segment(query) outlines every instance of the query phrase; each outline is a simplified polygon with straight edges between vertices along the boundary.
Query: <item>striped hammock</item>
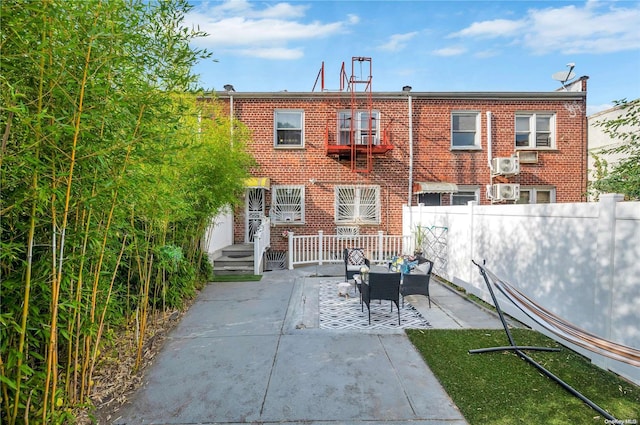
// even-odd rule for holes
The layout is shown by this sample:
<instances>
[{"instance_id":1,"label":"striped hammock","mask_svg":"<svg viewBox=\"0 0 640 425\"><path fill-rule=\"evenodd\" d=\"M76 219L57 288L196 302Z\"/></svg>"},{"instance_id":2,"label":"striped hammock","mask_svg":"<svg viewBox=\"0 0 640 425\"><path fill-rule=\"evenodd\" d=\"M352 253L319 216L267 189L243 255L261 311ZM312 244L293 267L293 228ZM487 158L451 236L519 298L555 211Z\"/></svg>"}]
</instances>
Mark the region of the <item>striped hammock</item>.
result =
<instances>
[{"instance_id":1,"label":"striped hammock","mask_svg":"<svg viewBox=\"0 0 640 425\"><path fill-rule=\"evenodd\" d=\"M484 266L479 265L499 291L513 304L536 323L555 335L575 345L609 358L640 368L640 350L608 340L602 338L592 333L580 328L549 311L525 295L512 285L498 277Z\"/></svg>"}]
</instances>

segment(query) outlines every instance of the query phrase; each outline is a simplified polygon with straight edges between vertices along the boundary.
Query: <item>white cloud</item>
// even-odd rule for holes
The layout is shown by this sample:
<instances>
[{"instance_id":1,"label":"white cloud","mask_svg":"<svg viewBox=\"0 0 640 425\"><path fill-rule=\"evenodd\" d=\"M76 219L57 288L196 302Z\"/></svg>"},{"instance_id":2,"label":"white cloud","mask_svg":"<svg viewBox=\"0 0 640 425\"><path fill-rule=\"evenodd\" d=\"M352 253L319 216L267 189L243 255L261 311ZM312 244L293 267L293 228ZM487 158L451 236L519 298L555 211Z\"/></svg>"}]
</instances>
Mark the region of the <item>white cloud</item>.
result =
<instances>
[{"instance_id":1,"label":"white cloud","mask_svg":"<svg viewBox=\"0 0 640 425\"><path fill-rule=\"evenodd\" d=\"M584 8L579 8L573 5L555 9L533 10L529 12L529 18L532 24L531 29L524 38L524 44L536 53L545 53L551 51L574 54L579 53L603 53L639 49L640 45L640 6L633 9L622 8L618 9L613 7L600 12L595 3L591 3Z\"/></svg>"},{"instance_id":2,"label":"white cloud","mask_svg":"<svg viewBox=\"0 0 640 425\"><path fill-rule=\"evenodd\" d=\"M262 10L256 10L250 2L246 0L228 0L217 6L211 7L207 4L203 4L199 9L205 11L206 15L214 18L222 18L230 16L239 16L258 19L267 18L272 18L276 17L280 19L296 18L303 17L309 6L299 5L295 6L288 3L277 3Z\"/></svg>"},{"instance_id":3,"label":"white cloud","mask_svg":"<svg viewBox=\"0 0 640 425\"><path fill-rule=\"evenodd\" d=\"M495 50L487 49L488 50L479 51L475 53L474 52L474 57L478 58L483 59L494 57L499 55L500 53L499 52Z\"/></svg>"},{"instance_id":4,"label":"white cloud","mask_svg":"<svg viewBox=\"0 0 640 425\"><path fill-rule=\"evenodd\" d=\"M297 49L285 48L275 48L256 48L242 49L238 52L244 56L246 56L274 60L289 60L298 59L303 57L303 53L302 49L296 48Z\"/></svg>"},{"instance_id":5,"label":"white cloud","mask_svg":"<svg viewBox=\"0 0 640 425\"><path fill-rule=\"evenodd\" d=\"M472 25L458 32L449 35L448 38L459 37L478 37L491 38L508 36L512 36L522 29L526 24L524 21L518 20L513 20L497 19L495 20L485 21L473 23Z\"/></svg>"},{"instance_id":6,"label":"white cloud","mask_svg":"<svg viewBox=\"0 0 640 425\"><path fill-rule=\"evenodd\" d=\"M640 49L640 5L636 3L603 3L595 1L589 1L582 7L571 5L560 7L550 7L542 9L529 9L525 17L513 20L501 19L477 22L448 36L450 38L510 38L510 44L522 45L537 54L557 52L564 54L595 53L607 53ZM616 7L620 4L630 7Z\"/></svg>"},{"instance_id":7,"label":"white cloud","mask_svg":"<svg viewBox=\"0 0 640 425\"><path fill-rule=\"evenodd\" d=\"M211 8L209 4L204 4L190 12L186 18L188 26L197 26L209 36L197 40L197 44L211 48L215 51L225 51L237 54L276 59L294 59L304 56L304 51L300 48L289 48L289 43L328 37L346 32L348 27L347 22L352 25L360 21L356 15L349 15L346 21L340 21L324 23L319 21L305 22L303 18L309 6L286 3L269 3L264 9L256 9L257 4L243 0L229 0Z\"/></svg>"},{"instance_id":8,"label":"white cloud","mask_svg":"<svg viewBox=\"0 0 640 425\"><path fill-rule=\"evenodd\" d=\"M433 55L437 56L441 56L445 57L462 55L462 54L466 53L466 49L462 47L448 47L446 48L438 49L431 52Z\"/></svg>"},{"instance_id":9,"label":"white cloud","mask_svg":"<svg viewBox=\"0 0 640 425\"><path fill-rule=\"evenodd\" d=\"M380 50L394 51L398 51L404 49L409 41L416 36L419 32L409 32L411 33L399 34L395 34L391 36L387 42L379 46Z\"/></svg>"}]
</instances>

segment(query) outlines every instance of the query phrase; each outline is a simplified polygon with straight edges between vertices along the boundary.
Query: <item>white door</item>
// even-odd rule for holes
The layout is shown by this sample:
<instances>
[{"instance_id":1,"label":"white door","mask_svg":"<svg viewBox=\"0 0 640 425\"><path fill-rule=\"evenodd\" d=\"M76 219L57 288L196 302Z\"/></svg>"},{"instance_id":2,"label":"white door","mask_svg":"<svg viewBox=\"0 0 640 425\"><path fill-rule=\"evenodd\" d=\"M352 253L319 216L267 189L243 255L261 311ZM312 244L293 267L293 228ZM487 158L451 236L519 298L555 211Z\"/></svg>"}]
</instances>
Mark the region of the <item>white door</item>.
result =
<instances>
[{"instance_id":1,"label":"white door","mask_svg":"<svg viewBox=\"0 0 640 425\"><path fill-rule=\"evenodd\" d=\"M246 195L245 231L245 243L252 243L257 229L260 225L265 212L265 190L262 188L248 188Z\"/></svg>"}]
</instances>

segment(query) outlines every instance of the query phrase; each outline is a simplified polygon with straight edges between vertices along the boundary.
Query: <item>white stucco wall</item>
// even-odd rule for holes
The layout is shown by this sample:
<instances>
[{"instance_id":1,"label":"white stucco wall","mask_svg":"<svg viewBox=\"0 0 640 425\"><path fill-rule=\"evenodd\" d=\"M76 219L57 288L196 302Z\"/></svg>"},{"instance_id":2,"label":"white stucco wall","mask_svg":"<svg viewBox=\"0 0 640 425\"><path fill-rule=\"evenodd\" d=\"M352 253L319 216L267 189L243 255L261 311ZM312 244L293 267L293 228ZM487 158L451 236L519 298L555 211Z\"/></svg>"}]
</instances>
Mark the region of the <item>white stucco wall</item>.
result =
<instances>
[{"instance_id":1,"label":"white stucco wall","mask_svg":"<svg viewBox=\"0 0 640 425\"><path fill-rule=\"evenodd\" d=\"M204 243L205 249L209 256L209 258L214 258L222 248L233 244L233 215L229 208L213 218L206 234Z\"/></svg>"}]
</instances>

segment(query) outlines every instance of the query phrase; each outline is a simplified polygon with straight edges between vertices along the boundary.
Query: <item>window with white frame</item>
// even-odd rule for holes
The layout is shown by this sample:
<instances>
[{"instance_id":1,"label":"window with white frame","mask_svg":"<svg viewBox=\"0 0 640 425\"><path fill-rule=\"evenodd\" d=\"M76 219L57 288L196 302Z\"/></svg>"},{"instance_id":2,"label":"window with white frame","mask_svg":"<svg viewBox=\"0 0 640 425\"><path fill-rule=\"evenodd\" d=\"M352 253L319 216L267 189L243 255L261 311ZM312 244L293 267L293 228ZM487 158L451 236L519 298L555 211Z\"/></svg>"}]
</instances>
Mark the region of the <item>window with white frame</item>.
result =
<instances>
[{"instance_id":1,"label":"window with white frame","mask_svg":"<svg viewBox=\"0 0 640 425\"><path fill-rule=\"evenodd\" d=\"M379 125L380 127L379 111L357 111L355 121L354 132L355 144L367 145L370 139L373 145L379 144ZM351 130L352 122L351 111L340 111L338 114L338 132L339 136L338 145L351 145Z\"/></svg>"},{"instance_id":2,"label":"window with white frame","mask_svg":"<svg viewBox=\"0 0 640 425\"><path fill-rule=\"evenodd\" d=\"M451 205L467 205L469 201L474 201L478 202L480 193L478 186L459 186L459 191L456 193L452 193L451 198Z\"/></svg>"},{"instance_id":3,"label":"window with white frame","mask_svg":"<svg viewBox=\"0 0 640 425\"><path fill-rule=\"evenodd\" d=\"M339 224L380 224L380 186L368 185L366 186L336 186L335 191L335 222Z\"/></svg>"},{"instance_id":4,"label":"window with white frame","mask_svg":"<svg viewBox=\"0 0 640 425\"><path fill-rule=\"evenodd\" d=\"M481 147L480 138L480 113L476 111L453 111L451 117L451 145L452 149L476 149Z\"/></svg>"},{"instance_id":5,"label":"window with white frame","mask_svg":"<svg viewBox=\"0 0 640 425\"><path fill-rule=\"evenodd\" d=\"M515 117L515 144L516 148L555 148L555 114L551 113L517 113Z\"/></svg>"},{"instance_id":6,"label":"window with white frame","mask_svg":"<svg viewBox=\"0 0 640 425\"><path fill-rule=\"evenodd\" d=\"M275 124L275 140L274 145L277 147L304 147L304 115L303 111L297 110L279 110L275 112L274 120Z\"/></svg>"},{"instance_id":7,"label":"window with white frame","mask_svg":"<svg viewBox=\"0 0 640 425\"><path fill-rule=\"evenodd\" d=\"M526 187L520 186L520 199L515 203L524 204L538 204L555 203L556 189L551 187Z\"/></svg>"},{"instance_id":8,"label":"window with white frame","mask_svg":"<svg viewBox=\"0 0 640 425\"><path fill-rule=\"evenodd\" d=\"M303 224L305 219L304 208L304 186L272 186L272 202L270 215L272 223L277 224Z\"/></svg>"}]
</instances>

